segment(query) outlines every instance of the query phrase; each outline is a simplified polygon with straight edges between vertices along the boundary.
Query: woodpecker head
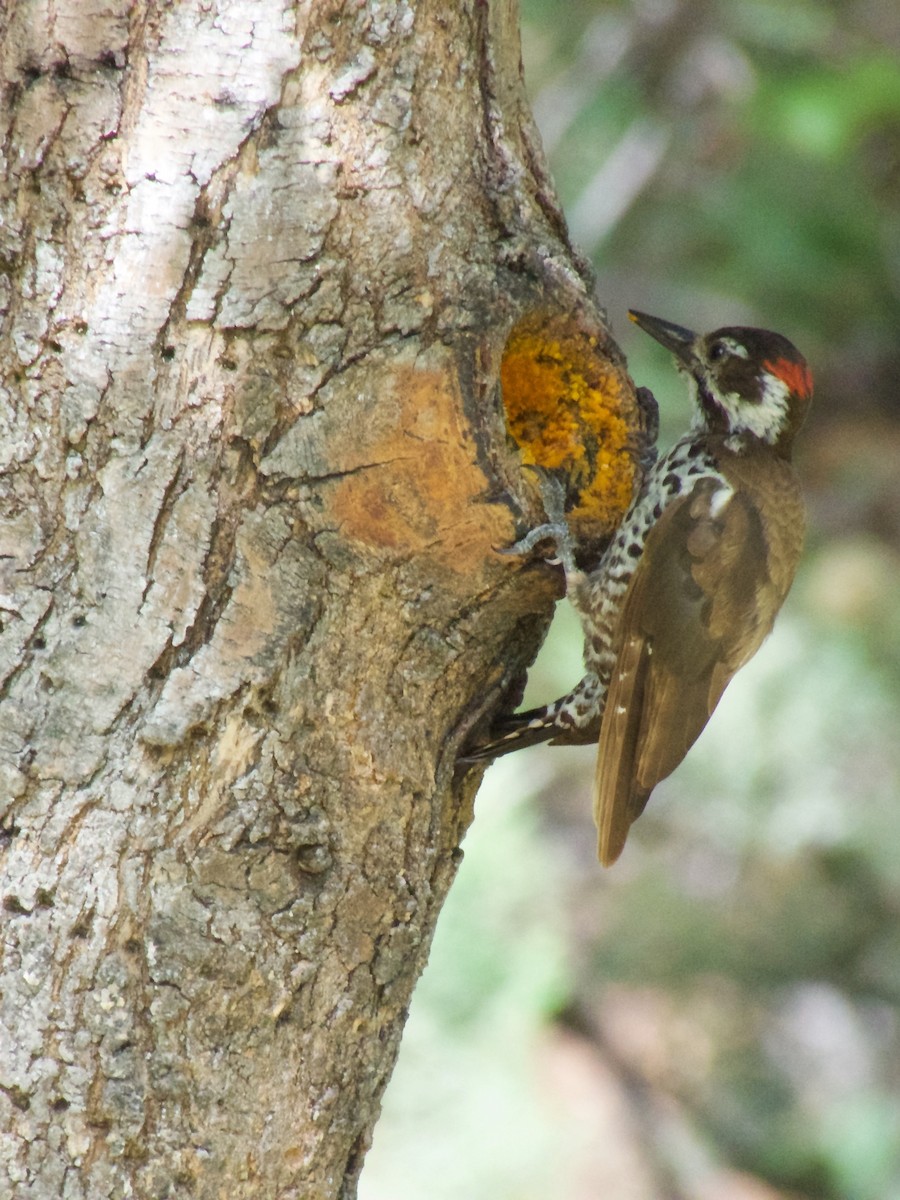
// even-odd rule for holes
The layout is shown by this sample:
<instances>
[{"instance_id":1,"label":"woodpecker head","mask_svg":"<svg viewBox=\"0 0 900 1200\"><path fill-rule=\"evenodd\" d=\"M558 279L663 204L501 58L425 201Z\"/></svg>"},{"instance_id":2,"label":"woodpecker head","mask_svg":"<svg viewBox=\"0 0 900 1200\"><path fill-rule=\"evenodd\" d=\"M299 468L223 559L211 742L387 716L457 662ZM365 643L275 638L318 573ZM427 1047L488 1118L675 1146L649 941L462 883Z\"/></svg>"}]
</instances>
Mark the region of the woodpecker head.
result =
<instances>
[{"instance_id":1,"label":"woodpecker head","mask_svg":"<svg viewBox=\"0 0 900 1200\"><path fill-rule=\"evenodd\" d=\"M791 342L777 333L755 328L726 327L701 335L664 320L631 310L629 318L674 354L679 369L688 375L696 398L700 428L725 435L742 445L749 437L772 446L781 457L789 458L793 439L806 414L812 394L812 376L805 360Z\"/></svg>"}]
</instances>

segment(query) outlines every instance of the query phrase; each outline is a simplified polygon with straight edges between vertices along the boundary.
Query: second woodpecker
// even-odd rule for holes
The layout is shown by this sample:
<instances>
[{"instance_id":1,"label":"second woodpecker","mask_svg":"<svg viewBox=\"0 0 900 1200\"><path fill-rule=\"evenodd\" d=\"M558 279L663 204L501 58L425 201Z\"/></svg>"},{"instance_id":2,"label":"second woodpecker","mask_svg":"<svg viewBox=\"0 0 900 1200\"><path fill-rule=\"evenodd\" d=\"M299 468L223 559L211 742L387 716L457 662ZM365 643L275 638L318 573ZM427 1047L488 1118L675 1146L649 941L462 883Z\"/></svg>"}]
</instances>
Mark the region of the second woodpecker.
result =
<instances>
[{"instance_id":1,"label":"second woodpecker","mask_svg":"<svg viewBox=\"0 0 900 1200\"><path fill-rule=\"evenodd\" d=\"M812 399L812 377L804 358L783 335L755 328L725 327L703 335L633 310L631 319L674 354L679 369L687 376L696 407L692 430L652 466L616 535L593 571L579 571L560 509L548 513L566 571L568 595L580 617L585 636L585 676L571 692L548 706L503 718L494 728L490 741L471 750L469 759L491 758L540 741L569 744L600 740L593 795L601 863L611 865L621 853L631 824L640 815L653 788L680 763L705 726L732 676L753 656L769 632L792 583L804 539L805 513L800 488L791 465L792 444Z\"/></svg>"}]
</instances>

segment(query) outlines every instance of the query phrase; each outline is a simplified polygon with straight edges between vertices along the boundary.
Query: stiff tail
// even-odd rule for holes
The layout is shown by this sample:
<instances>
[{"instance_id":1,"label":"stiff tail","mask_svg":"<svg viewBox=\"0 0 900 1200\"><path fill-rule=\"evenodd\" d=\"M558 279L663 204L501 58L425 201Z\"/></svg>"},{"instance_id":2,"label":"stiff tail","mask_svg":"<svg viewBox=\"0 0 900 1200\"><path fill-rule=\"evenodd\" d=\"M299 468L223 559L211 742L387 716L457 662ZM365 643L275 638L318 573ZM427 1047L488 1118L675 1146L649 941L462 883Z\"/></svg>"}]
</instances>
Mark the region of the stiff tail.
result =
<instances>
[{"instance_id":1,"label":"stiff tail","mask_svg":"<svg viewBox=\"0 0 900 1200\"><path fill-rule=\"evenodd\" d=\"M489 740L466 751L460 761L466 763L493 759L510 752L543 742L571 745L597 743L600 732L605 686L595 675L587 675L572 692L548 705L530 710L501 717L492 727Z\"/></svg>"},{"instance_id":2,"label":"stiff tail","mask_svg":"<svg viewBox=\"0 0 900 1200\"><path fill-rule=\"evenodd\" d=\"M465 763L492 760L505 754L553 739L560 731L556 719L560 702L520 713L510 714L497 720L491 728L490 740L467 750L460 760Z\"/></svg>"}]
</instances>

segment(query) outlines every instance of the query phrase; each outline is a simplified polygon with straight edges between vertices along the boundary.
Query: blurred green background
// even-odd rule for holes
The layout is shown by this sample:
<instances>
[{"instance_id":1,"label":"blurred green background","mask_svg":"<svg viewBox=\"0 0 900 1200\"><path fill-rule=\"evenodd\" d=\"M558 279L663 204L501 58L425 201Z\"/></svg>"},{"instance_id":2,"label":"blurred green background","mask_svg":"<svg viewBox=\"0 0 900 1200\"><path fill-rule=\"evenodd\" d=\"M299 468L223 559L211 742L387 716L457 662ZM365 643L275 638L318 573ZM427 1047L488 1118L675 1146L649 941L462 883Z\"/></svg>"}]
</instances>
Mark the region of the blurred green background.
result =
<instances>
[{"instance_id":1,"label":"blurred green background","mask_svg":"<svg viewBox=\"0 0 900 1200\"><path fill-rule=\"evenodd\" d=\"M787 1200L900 1200L900 248L900 3L749 0L523 0L523 41L527 83L574 239L595 262L599 291L638 382L652 387L662 407L664 446L687 424L686 394L665 354L624 319L629 305L701 329L742 322L778 329L797 343L815 369L817 399L796 455L811 509L811 531L801 571L771 640L731 686L708 728L679 771L659 787L615 868L600 871L589 810L592 750L535 748L501 760L486 775L460 874L443 915L360 1188L361 1200ZM528 685L530 704L555 698L580 677L580 637L574 617L563 604Z\"/></svg>"}]
</instances>

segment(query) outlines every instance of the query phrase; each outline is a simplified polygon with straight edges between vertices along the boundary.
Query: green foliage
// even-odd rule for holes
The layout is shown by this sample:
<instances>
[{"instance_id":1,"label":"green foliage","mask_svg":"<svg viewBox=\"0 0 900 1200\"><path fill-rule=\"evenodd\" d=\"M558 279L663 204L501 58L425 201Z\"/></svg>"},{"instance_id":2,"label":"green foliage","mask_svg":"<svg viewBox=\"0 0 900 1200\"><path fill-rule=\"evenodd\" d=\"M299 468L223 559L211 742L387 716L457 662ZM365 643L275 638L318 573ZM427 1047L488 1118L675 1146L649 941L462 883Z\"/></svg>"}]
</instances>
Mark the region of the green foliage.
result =
<instances>
[{"instance_id":1,"label":"green foliage","mask_svg":"<svg viewBox=\"0 0 900 1200\"><path fill-rule=\"evenodd\" d=\"M829 358L866 342L866 352L896 356L896 330L900 319L895 236L886 225L900 210L900 56L873 33L898 24L886 5L841 6L822 4L602 4L567 6L567 20L558 21L558 4L535 2L525 7L533 26L528 41L543 46L531 84L538 114L545 100L555 129L551 141L553 168L567 211L576 211L589 180L608 160L620 138L651 120L666 144L655 168L624 204L619 221L582 237L596 256L602 295L618 325L627 304L656 295L672 318L712 323L724 315L785 328L807 347L827 385ZM556 99L561 77L567 80L568 121L560 123ZM601 49L618 38L623 50L611 70ZM573 56L578 61L574 81L564 73ZM610 188L627 185L613 176Z\"/></svg>"}]
</instances>

